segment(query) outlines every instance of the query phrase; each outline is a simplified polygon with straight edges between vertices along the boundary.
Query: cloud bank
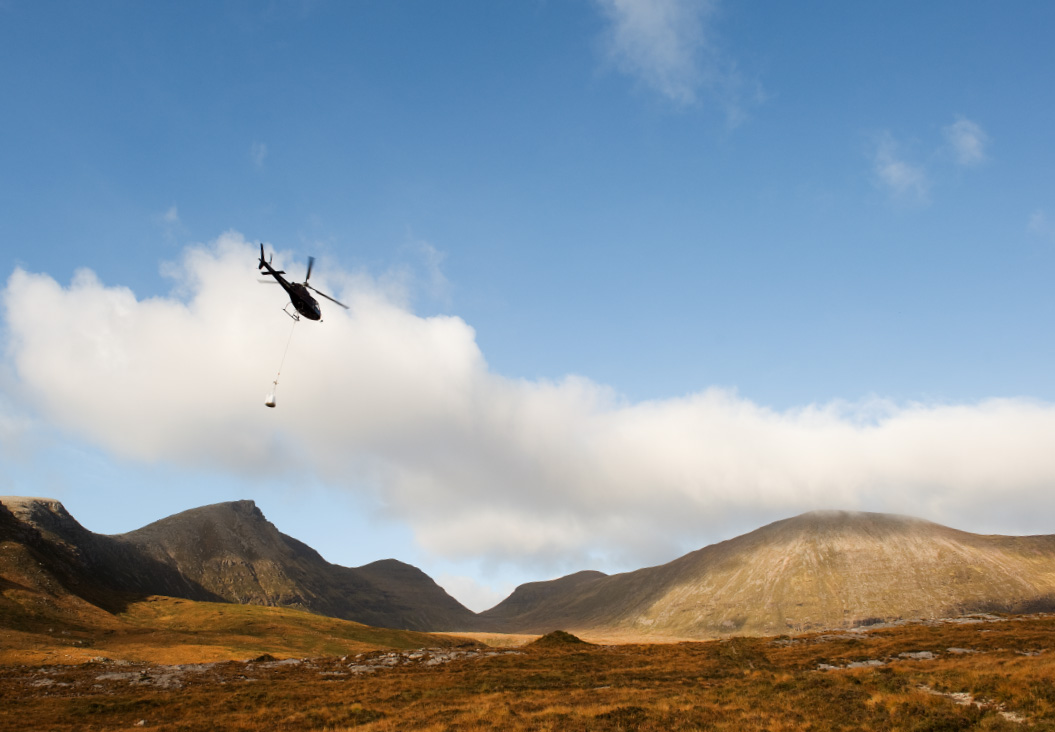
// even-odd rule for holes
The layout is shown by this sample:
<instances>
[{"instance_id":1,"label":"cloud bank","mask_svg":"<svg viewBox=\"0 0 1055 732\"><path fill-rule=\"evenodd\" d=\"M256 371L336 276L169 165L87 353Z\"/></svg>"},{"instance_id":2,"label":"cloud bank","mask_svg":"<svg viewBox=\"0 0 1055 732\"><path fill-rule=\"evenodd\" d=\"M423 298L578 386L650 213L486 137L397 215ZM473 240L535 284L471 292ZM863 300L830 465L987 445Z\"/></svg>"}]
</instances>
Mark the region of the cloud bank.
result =
<instances>
[{"instance_id":1,"label":"cloud bank","mask_svg":"<svg viewBox=\"0 0 1055 732\"><path fill-rule=\"evenodd\" d=\"M255 140L250 147L250 158L255 168L262 171L268 154L268 148L266 144Z\"/></svg>"},{"instance_id":2,"label":"cloud bank","mask_svg":"<svg viewBox=\"0 0 1055 732\"><path fill-rule=\"evenodd\" d=\"M745 117L745 109L760 96L756 86L754 95L749 93L751 87L734 62L721 48L711 28L718 4L715 0L594 0L608 22L604 38L609 58L623 72L638 79L678 105L698 102L702 92L723 110L730 125L737 125Z\"/></svg>"},{"instance_id":3,"label":"cloud bank","mask_svg":"<svg viewBox=\"0 0 1055 732\"><path fill-rule=\"evenodd\" d=\"M290 332L281 289L256 284L255 248L231 233L208 246L190 248L172 269L174 295L143 300L82 270L66 287L46 275L15 270L2 293L9 360L21 398L28 399L43 419L129 460L180 462L250 476L272 471L309 472L332 487L375 496L385 513L408 523L425 550L453 559L471 557L532 567L637 566L670 558L682 550L774 519L817 508L884 510L923 516L955 525L999 516L1026 530L1053 508L1055 404L1000 398L973 404L894 404L880 400L814 405L783 411L768 409L727 390L708 389L680 398L631 403L603 385L572 375L555 383L512 378L491 372L468 323L451 316L420 317L391 297L372 279L342 274L320 261L312 282L352 306L347 312L323 302L324 322L296 325L273 411L262 405ZM279 255L275 262L296 271L300 264ZM0 419L3 433L15 427Z\"/></svg>"},{"instance_id":4,"label":"cloud bank","mask_svg":"<svg viewBox=\"0 0 1055 732\"><path fill-rule=\"evenodd\" d=\"M942 128L945 144L927 156L933 160L926 162L912 162L903 151L903 147L888 130L879 134L874 143L872 159L874 177L878 186L887 191L893 201L924 206L929 204L935 170L933 159L953 163L952 167L960 169L977 167L987 160L988 135L977 122L958 116L956 121Z\"/></svg>"},{"instance_id":5,"label":"cloud bank","mask_svg":"<svg viewBox=\"0 0 1055 732\"><path fill-rule=\"evenodd\" d=\"M924 166L907 161L903 156L897 143L889 133L883 133L876 146L873 161L875 175L880 185L896 200L920 204L928 204L931 182Z\"/></svg>"},{"instance_id":6,"label":"cloud bank","mask_svg":"<svg viewBox=\"0 0 1055 732\"><path fill-rule=\"evenodd\" d=\"M961 116L957 121L942 129L953 152L956 163L961 166L968 167L975 166L985 161L986 157L985 149L989 138L978 124Z\"/></svg>"},{"instance_id":7,"label":"cloud bank","mask_svg":"<svg viewBox=\"0 0 1055 732\"><path fill-rule=\"evenodd\" d=\"M1030 215L1027 226L1028 233L1046 240L1055 241L1055 223L1048 216L1045 210L1041 209L1037 209Z\"/></svg>"}]
</instances>

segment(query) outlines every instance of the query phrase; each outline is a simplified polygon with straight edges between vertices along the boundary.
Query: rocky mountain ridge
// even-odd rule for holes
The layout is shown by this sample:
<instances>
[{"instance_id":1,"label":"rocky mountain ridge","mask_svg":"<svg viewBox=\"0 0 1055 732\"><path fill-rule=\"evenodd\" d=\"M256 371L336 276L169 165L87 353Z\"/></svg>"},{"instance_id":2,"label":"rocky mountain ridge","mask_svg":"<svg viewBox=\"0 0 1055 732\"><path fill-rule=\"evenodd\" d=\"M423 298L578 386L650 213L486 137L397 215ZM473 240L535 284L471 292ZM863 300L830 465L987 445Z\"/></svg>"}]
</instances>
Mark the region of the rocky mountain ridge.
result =
<instances>
[{"instance_id":1,"label":"rocky mountain ridge","mask_svg":"<svg viewBox=\"0 0 1055 732\"><path fill-rule=\"evenodd\" d=\"M352 569L329 563L307 545L278 531L251 501L239 501L196 508L160 520L138 530L118 535L97 535L80 525L57 500L1 497L5 512L17 523L23 540L32 535L35 546L47 547L68 557L62 567L53 571L68 579L58 584L76 586L72 593L83 597L84 588L96 588L95 594L109 599L101 605L120 606L122 596L165 595L195 600L289 606L375 626L414 630L448 630L472 624L476 615L452 598L419 569L391 559Z\"/></svg>"},{"instance_id":2,"label":"rocky mountain ridge","mask_svg":"<svg viewBox=\"0 0 1055 732\"><path fill-rule=\"evenodd\" d=\"M615 575L586 570L554 580L524 584L494 608L477 615L461 605L418 568L389 558L354 569L331 564L306 544L280 532L250 500L191 509L122 535L98 535L85 529L55 500L0 497L0 621L6 604L22 590L38 588L57 603L83 603L112 613L137 597L155 594L191 599L294 607L375 626L426 631L479 631L541 634L560 628L575 632L661 639L780 634L823 628L844 628L897 619L947 617L979 611L1055 611L1055 536L1012 537L976 535L905 516L831 511L807 513L701 549L663 565Z\"/></svg>"}]
</instances>

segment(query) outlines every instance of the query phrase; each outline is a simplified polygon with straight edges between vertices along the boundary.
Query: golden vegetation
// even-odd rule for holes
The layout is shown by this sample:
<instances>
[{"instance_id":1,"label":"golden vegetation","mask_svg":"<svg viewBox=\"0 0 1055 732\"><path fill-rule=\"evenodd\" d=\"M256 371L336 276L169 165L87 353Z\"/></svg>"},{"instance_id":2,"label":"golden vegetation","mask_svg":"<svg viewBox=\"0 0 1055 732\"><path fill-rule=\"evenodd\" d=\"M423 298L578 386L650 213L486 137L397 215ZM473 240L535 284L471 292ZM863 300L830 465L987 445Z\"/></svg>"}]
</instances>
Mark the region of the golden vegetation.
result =
<instances>
[{"instance_id":1,"label":"golden vegetation","mask_svg":"<svg viewBox=\"0 0 1055 732\"><path fill-rule=\"evenodd\" d=\"M1009 537L976 535L906 516L831 511L813 512L769 524L752 532L697 550L666 564L610 576L594 573L579 573L551 581L523 584L507 600L480 615L498 630L541 633L560 627L581 635L599 634L647 637L653 641L771 635L834 628L851 628L876 619L937 618L972 612L1024 613L1055 610L1055 536Z\"/></svg>"},{"instance_id":2,"label":"golden vegetation","mask_svg":"<svg viewBox=\"0 0 1055 732\"><path fill-rule=\"evenodd\" d=\"M53 615L48 623L37 622L23 630L0 630L0 664L27 663L80 663L99 656L165 664L214 662L255 657L266 653L278 656L339 656L381 649L405 649L426 646L449 646L466 642L465 638L377 628L287 608L200 602L157 596L130 603L122 613L107 616L104 624L93 614L78 615L66 621ZM0 627L13 627L0 621Z\"/></svg>"},{"instance_id":3,"label":"golden vegetation","mask_svg":"<svg viewBox=\"0 0 1055 732\"><path fill-rule=\"evenodd\" d=\"M7 666L0 668L0 730L156 729L169 731L226 730L500 730L988 730L1055 730L1055 619L1051 615L909 625L858 633L833 632L794 637L744 638L681 644L597 646L559 641L491 652L368 654L356 659L321 658L308 662L231 662L179 670L154 666L89 663L72 666ZM226 615L208 620L218 642L234 649L231 638L269 632L257 617L244 622ZM179 611L167 621L170 601L138 609L178 635L184 622L198 622ZM305 624L298 638L273 639L288 645L320 643ZM154 649L159 659L168 652L163 645ZM429 661L445 655L447 663Z\"/></svg>"}]
</instances>

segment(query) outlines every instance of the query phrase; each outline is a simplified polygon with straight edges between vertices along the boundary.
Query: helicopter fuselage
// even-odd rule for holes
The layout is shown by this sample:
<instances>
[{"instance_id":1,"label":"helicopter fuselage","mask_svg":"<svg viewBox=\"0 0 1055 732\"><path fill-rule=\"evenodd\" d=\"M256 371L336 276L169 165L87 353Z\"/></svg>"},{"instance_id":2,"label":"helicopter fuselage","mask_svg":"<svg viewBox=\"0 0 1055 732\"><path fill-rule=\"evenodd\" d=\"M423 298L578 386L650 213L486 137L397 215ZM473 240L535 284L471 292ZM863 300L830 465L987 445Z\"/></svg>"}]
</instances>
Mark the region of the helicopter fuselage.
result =
<instances>
[{"instance_id":1,"label":"helicopter fuselage","mask_svg":"<svg viewBox=\"0 0 1055 732\"><path fill-rule=\"evenodd\" d=\"M318 303L309 293L307 289L304 285L297 283L280 282L285 288L290 297L292 303L297 311L302 315L310 320L321 320L321 309Z\"/></svg>"},{"instance_id":2,"label":"helicopter fuselage","mask_svg":"<svg viewBox=\"0 0 1055 732\"><path fill-rule=\"evenodd\" d=\"M261 264L267 271L285 290L290 298L291 302L298 313L310 320L321 320L321 309L318 303L303 284L297 283L291 283L282 277L280 272L275 270L270 264L261 258Z\"/></svg>"}]
</instances>

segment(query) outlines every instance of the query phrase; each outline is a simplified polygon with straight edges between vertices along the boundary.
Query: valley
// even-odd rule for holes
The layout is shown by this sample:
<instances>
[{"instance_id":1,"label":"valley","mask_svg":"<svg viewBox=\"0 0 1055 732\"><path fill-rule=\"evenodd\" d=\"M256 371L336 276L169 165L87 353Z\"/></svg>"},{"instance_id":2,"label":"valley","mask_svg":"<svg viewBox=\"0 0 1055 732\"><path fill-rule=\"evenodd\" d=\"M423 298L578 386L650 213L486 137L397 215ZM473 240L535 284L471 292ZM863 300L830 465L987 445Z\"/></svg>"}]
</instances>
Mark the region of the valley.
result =
<instances>
[{"instance_id":1,"label":"valley","mask_svg":"<svg viewBox=\"0 0 1055 732\"><path fill-rule=\"evenodd\" d=\"M201 507L120 536L100 536L81 527L56 500L0 498L0 699L0 730L330 730L798 730L980 730L1055 729L1055 616L1047 614L1053 590L1053 537L983 537L906 517L828 512L805 514L699 550L661 566L612 576L590 571L524 586L487 613L471 614L417 568L390 559L353 569L328 564L307 545L280 533L250 501Z\"/></svg>"},{"instance_id":2,"label":"valley","mask_svg":"<svg viewBox=\"0 0 1055 732\"><path fill-rule=\"evenodd\" d=\"M0 666L0 698L19 701L0 707L0 730L42 729L56 731L146 729L189 732L223 730L490 730L817 730L1055 730L1055 617L1035 616L981 616L788 637L738 637L696 643L595 645L560 636L512 648L458 647L363 651L355 655L266 657L209 662L155 663L100 657L83 663L7 664ZM159 659L167 656L165 645L152 650Z\"/></svg>"},{"instance_id":3,"label":"valley","mask_svg":"<svg viewBox=\"0 0 1055 732\"><path fill-rule=\"evenodd\" d=\"M1023 613L1055 611L1055 536L981 536L904 515L819 510L773 523L746 534L693 551L666 564L613 575L587 570L552 580L523 584L498 605L480 614L468 610L419 568L388 558L353 569L329 563L304 542L281 533L250 500L193 508L123 535L99 535L81 526L57 500L0 496L0 611L31 625L73 613L93 615L97 624L150 596L165 596L204 602L291 608L371 626L423 632L542 634L558 628L614 640L639 639L660 642L845 629L886 621L949 617L978 612Z\"/></svg>"}]
</instances>

